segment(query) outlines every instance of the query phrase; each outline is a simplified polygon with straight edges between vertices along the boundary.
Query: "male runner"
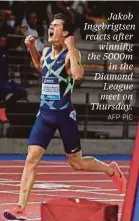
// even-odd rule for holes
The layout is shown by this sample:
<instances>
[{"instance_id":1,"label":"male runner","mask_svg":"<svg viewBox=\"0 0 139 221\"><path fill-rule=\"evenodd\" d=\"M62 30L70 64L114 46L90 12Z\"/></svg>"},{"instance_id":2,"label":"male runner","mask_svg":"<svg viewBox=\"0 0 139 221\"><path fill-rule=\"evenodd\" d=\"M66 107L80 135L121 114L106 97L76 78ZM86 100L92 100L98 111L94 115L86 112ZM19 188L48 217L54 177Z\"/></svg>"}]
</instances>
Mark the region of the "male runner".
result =
<instances>
[{"instance_id":1,"label":"male runner","mask_svg":"<svg viewBox=\"0 0 139 221\"><path fill-rule=\"evenodd\" d=\"M42 74L42 86L40 108L38 113L28 141L28 154L26 159L21 181L19 199L17 208L5 211L4 214L5 218L10 220L14 219L19 220L26 220L25 207L26 207L30 192L33 186L35 179L36 170L41 158L45 151L57 128L59 130L64 146L66 155L70 166L77 170L97 172L103 172L112 178L119 192L123 193L125 188L126 180L123 175L117 164L113 162L109 165L97 160L92 157L82 157L79 135L76 122L76 113L71 101L71 92L72 92L75 80L81 80L85 74L81 63L80 54L75 45L73 34L73 25L68 22L62 14L56 14L50 26L48 32L48 40L52 45L52 47L44 49L42 57L37 51L35 47L35 37L29 36L25 39L25 43L31 55L32 60L35 66Z\"/></svg>"}]
</instances>

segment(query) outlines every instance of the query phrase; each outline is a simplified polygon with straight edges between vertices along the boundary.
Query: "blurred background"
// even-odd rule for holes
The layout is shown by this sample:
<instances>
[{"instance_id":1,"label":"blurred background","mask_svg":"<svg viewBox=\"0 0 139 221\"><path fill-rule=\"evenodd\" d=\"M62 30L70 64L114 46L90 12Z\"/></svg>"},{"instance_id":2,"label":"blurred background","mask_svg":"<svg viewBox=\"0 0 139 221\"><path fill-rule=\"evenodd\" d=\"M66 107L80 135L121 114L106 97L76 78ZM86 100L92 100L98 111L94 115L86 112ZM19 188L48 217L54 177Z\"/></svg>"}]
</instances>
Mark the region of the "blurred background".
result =
<instances>
[{"instance_id":1,"label":"blurred background","mask_svg":"<svg viewBox=\"0 0 139 221\"><path fill-rule=\"evenodd\" d=\"M0 1L0 154L21 154L26 153L25 145L36 116L39 106L39 100L41 88L41 76L34 67L31 61L30 56L24 44L25 37L30 34L36 37L36 48L41 54L44 47L49 45L47 41L47 33L49 25L53 18L54 14L61 12L68 16L75 25L75 35L77 48L81 51L82 59L82 63L85 69L85 79L81 82L77 82L73 94L72 99L78 114L78 125L84 154L118 154L129 155L131 154L139 112L139 52L138 48L139 44L139 2L130 1L126 2L102 1L100 2L90 1L5 1ZM91 31L84 31L84 23L95 24L108 23L108 18L111 13L119 13L119 11L124 14L131 12L134 16L130 22L136 25L136 29L133 34L135 35L129 43L134 44L134 49L132 53L134 58L133 61L119 60L115 63L119 65L124 62L134 64L134 77L132 82L128 81L128 84L134 83L133 97L133 101L124 101L128 104L131 103L133 107L132 112L134 116L133 121L125 120L108 120L108 113L115 113L111 111L91 111L91 103L100 102L108 105L115 101L100 101L100 96L102 92L104 82L102 80L94 81L95 72L104 73L111 73L108 69L109 61L100 60L96 61L87 59L89 53L95 52L104 54L107 50L99 52L99 41L86 41L85 37L87 33L96 34ZM63 148L58 131L56 133L47 153L54 154L63 154ZM127 24L130 21L110 21L113 22ZM113 35L113 32L108 31L107 34ZM118 70L113 73L118 74ZM115 112L121 114L124 112ZM120 102L125 103L122 100Z\"/></svg>"}]
</instances>

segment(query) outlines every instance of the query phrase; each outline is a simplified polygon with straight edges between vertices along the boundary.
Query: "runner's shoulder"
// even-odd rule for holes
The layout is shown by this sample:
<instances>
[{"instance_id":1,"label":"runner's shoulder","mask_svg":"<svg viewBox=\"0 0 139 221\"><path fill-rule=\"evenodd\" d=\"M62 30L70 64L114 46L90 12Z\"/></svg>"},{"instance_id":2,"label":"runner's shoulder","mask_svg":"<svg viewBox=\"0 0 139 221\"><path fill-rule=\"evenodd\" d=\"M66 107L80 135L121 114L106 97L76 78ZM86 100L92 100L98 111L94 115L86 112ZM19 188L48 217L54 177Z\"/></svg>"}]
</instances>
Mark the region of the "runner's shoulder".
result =
<instances>
[{"instance_id":1,"label":"runner's shoulder","mask_svg":"<svg viewBox=\"0 0 139 221\"><path fill-rule=\"evenodd\" d=\"M43 49L42 56L45 56L50 47L46 47Z\"/></svg>"},{"instance_id":2,"label":"runner's shoulder","mask_svg":"<svg viewBox=\"0 0 139 221\"><path fill-rule=\"evenodd\" d=\"M42 55L40 61L41 66L42 68L42 64L44 60L46 54L49 49L49 47L45 47L42 52Z\"/></svg>"}]
</instances>

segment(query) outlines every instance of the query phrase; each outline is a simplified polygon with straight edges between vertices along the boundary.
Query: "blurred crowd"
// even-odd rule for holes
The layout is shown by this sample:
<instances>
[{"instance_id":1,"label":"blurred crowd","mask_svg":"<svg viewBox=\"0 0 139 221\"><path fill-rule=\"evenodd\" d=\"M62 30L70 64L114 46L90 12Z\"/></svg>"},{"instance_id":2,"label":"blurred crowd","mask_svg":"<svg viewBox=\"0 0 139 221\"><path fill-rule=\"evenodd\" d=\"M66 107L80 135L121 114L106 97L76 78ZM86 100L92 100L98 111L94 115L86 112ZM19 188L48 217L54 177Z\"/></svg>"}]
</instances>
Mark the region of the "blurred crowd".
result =
<instances>
[{"instance_id":1,"label":"blurred crowd","mask_svg":"<svg viewBox=\"0 0 139 221\"><path fill-rule=\"evenodd\" d=\"M137 14L138 16L138 10L139 2L113 2L101 1L103 2L88 1L88 2L84 0L80 1L61 1L0 1L0 35L7 35L14 34L24 36L24 37L30 34L36 37L36 47L41 52L45 42L42 41L43 38L47 37L47 31L50 23L53 17L53 15L60 12L65 14L70 20L74 24L76 31L79 27L81 30L81 38L85 38L82 32L84 26L84 22L95 23L99 18L99 22L108 17L111 12L115 13L119 13L119 8L121 13L126 13L130 11L137 15L135 19L138 19ZM11 47L15 48L23 46L21 43L21 39L19 39L15 42L9 41Z\"/></svg>"},{"instance_id":2,"label":"blurred crowd","mask_svg":"<svg viewBox=\"0 0 139 221\"><path fill-rule=\"evenodd\" d=\"M28 96L25 90L22 86L10 81L9 82L8 69L8 49L15 49L20 51L25 49L24 41L25 37L29 35L33 35L36 39L35 44L38 51L42 52L44 46L47 41L47 33L49 25L53 18L54 14L61 13L65 14L74 25L75 31L79 30L80 35L81 39L84 39L86 34L83 30L85 22L93 24L94 23L108 22L107 19L111 13L120 13L118 12L125 13L131 12L134 14L134 18L132 22L136 24L136 32L133 39L133 42L139 42L139 24L138 22L139 18L139 14L138 10L139 6L139 2L126 1L118 1L120 2L112 1L102 1L100 2L80 0L82 1L26 1L0 1L0 68L0 121L4 122L8 120L6 113L6 96L12 93L11 102L16 101L21 98ZM126 22L124 21L116 21L117 23ZM15 36L13 39L13 34ZM138 52L138 47L136 51Z\"/></svg>"},{"instance_id":3,"label":"blurred crowd","mask_svg":"<svg viewBox=\"0 0 139 221\"><path fill-rule=\"evenodd\" d=\"M59 12L63 13L69 18L71 22L73 22L76 28L80 27L83 23L83 18L82 16L85 9L85 2L59 1L13 1L11 2L0 2L0 35L6 34L5 35L5 37L8 33L8 35L13 34L24 36L24 37L30 34L34 36L36 39L36 46L39 51L42 51L43 46L44 42L41 40L46 36L47 38L47 32L49 25L53 18L53 15ZM10 43L10 46L16 48L20 45L21 48L21 39L19 40L18 38L18 41Z\"/></svg>"}]
</instances>

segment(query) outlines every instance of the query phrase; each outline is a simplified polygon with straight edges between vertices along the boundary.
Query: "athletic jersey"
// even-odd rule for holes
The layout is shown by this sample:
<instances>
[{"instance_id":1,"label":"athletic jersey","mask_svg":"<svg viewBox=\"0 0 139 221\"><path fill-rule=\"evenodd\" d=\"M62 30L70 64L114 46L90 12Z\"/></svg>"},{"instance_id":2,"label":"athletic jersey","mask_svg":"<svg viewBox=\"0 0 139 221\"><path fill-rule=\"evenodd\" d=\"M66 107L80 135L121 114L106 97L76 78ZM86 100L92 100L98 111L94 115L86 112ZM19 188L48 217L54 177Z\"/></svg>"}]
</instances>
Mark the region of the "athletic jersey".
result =
<instances>
[{"instance_id":1,"label":"athletic jersey","mask_svg":"<svg viewBox=\"0 0 139 221\"><path fill-rule=\"evenodd\" d=\"M52 48L49 48L44 57L44 59L42 69L42 88L41 93L40 110L46 111L45 110L45 109L58 110L62 110L68 108L68 107L71 103L71 95L74 85L74 80L67 74L65 66L65 59L68 52L67 48L61 52L55 59L52 59L51 56Z\"/></svg>"}]
</instances>

